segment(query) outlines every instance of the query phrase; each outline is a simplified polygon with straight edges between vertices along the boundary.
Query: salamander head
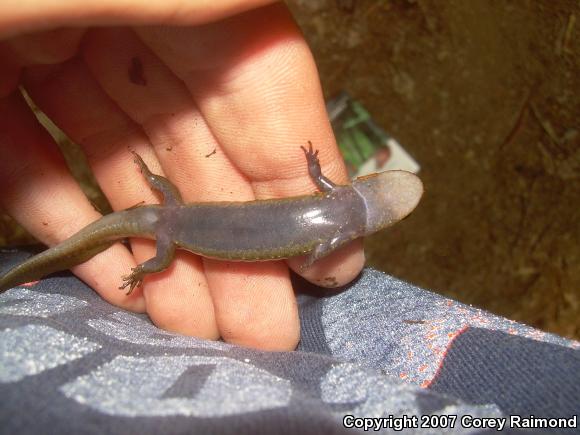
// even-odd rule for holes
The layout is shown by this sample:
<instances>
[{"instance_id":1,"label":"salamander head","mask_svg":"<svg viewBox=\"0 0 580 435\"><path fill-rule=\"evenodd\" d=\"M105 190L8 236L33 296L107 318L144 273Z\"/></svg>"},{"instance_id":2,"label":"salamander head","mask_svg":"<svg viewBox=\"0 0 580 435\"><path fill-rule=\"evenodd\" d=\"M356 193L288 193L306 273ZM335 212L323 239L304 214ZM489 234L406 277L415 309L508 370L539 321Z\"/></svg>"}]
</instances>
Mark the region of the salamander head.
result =
<instances>
[{"instance_id":1,"label":"salamander head","mask_svg":"<svg viewBox=\"0 0 580 435\"><path fill-rule=\"evenodd\" d=\"M423 193L423 185L420 179L414 174L406 171L397 170L395 171L388 171L358 178L354 181L352 186L364 199L366 206L366 235L374 233L401 220L412 212L417 205Z\"/></svg>"}]
</instances>

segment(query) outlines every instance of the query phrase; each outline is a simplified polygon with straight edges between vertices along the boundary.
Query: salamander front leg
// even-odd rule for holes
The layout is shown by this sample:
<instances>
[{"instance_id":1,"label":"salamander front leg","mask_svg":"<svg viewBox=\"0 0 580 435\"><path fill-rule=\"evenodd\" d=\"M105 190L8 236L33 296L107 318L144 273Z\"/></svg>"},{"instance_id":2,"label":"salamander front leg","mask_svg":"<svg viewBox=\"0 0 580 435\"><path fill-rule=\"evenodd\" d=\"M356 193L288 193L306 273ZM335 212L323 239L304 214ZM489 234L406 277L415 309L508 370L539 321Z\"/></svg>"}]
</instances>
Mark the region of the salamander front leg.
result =
<instances>
[{"instance_id":1,"label":"salamander front leg","mask_svg":"<svg viewBox=\"0 0 580 435\"><path fill-rule=\"evenodd\" d=\"M305 154L307 161L309 174L313 181L321 191L325 192L333 190L337 186L330 180L322 175L320 164L318 157L318 150L314 151L311 141L308 141L309 146L308 150L302 146L301 147Z\"/></svg>"},{"instance_id":2,"label":"salamander front leg","mask_svg":"<svg viewBox=\"0 0 580 435\"><path fill-rule=\"evenodd\" d=\"M166 178L162 176L154 174L151 172L141 157L136 152L132 152L134 156L134 161L139 167L148 184L154 189L162 193L165 205L179 205L183 204L182 198L176 187Z\"/></svg>"},{"instance_id":3,"label":"salamander front leg","mask_svg":"<svg viewBox=\"0 0 580 435\"><path fill-rule=\"evenodd\" d=\"M300 270L304 271L310 267L318 260L328 255L346 243L354 239L350 235L337 233L333 238L324 241L316 245L314 249L310 253L306 259L306 261L300 266Z\"/></svg>"},{"instance_id":4,"label":"salamander front leg","mask_svg":"<svg viewBox=\"0 0 580 435\"><path fill-rule=\"evenodd\" d=\"M168 235L163 237L158 237L156 246L157 248L156 256L136 266L129 275L123 276L122 278L124 282L118 289L124 289L128 287L127 295L131 294L135 287L140 286L146 275L163 271L169 266L174 257L176 247L171 239Z\"/></svg>"}]
</instances>

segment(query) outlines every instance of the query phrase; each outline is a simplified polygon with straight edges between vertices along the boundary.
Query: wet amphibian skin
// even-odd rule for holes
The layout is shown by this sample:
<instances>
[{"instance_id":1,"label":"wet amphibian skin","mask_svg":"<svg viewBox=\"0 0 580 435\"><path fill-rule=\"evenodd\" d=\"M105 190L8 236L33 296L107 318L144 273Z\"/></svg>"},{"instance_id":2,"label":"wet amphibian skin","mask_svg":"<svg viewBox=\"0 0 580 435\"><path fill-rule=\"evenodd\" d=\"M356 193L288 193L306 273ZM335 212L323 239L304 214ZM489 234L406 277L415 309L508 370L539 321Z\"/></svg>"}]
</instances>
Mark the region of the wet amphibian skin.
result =
<instances>
[{"instance_id":1,"label":"wet amphibian skin","mask_svg":"<svg viewBox=\"0 0 580 435\"><path fill-rule=\"evenodd\" d=\"M129 293L149 274L165 270L171 262L176 249L184 249L202 256L226 260L249 261L280 259L309 254L303 268L307 267L351 240L374 233L403 219L415 208L423 192L422 183L416 175L405 171L388 171L356 179L351 185L336 185L322 174L317 152L310 145L309 150L303 147L310 176L320 191L312 195L243 202L210 202L185 204L175 186L165 178L151 173L139 155L134 153L135 161L149 184L164 195L164 203L160 205L145 205L109 214L87 226L65 241L27 260L0 276L0 292L17 285L34 280L54 272L67 269L88 260L120 239L128 237L142 237L156 240L157 248L156 256L135 267L125 278L120 288L128 288Z\"/></svg>"}]
</instances>

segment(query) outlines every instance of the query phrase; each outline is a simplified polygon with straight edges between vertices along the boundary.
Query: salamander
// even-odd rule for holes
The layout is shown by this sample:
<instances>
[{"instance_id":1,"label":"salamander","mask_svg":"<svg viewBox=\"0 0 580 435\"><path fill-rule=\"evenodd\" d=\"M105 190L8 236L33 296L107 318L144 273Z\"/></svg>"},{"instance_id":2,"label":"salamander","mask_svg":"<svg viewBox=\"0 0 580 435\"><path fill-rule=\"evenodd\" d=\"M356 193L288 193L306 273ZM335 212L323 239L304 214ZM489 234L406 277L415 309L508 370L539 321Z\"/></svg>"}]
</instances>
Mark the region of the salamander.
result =
<instances>
[{"instance_id":1,"label":"salamander","mask_svg":"<svg viewBox=\"0 0 580 435\"><path fill-rule=\"evenodd\" d=\"M67 269L88 260L117 241L129 237L142 237L156 240L156 255L132 269L123 279L120 289L128 288L128 294L141 283L146 275L165 270L171 262L176 249L184 249L205 257L239 261L274 260L309 254L304 264L304 269L353 239L372 234L401 220L414 210L423 192L423 186L417 175L404 171L388 171L358 178L350 185L337 185L322 174L317 152L310 148L301 147L305 154L309 175L319 191L311 195L241 202L216 202L184 203L178 190L168 179L152 173L139 155L133 152L135 161L150 186L161 193L164 199L163 204L145 205L109 214L90 224L59 244L28 259L0 276L0 292L23 283L39 279L51 273Z\"/></svg>"}]
</instances>

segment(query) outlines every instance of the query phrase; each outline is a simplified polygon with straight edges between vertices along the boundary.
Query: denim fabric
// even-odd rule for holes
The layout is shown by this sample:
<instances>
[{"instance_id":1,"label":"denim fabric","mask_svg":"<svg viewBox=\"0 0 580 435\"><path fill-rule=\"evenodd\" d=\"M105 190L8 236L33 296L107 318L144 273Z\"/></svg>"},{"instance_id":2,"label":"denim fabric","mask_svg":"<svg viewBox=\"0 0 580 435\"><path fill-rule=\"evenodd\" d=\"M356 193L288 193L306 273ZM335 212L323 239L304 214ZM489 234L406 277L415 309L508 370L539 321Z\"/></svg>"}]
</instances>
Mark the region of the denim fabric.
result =
<instances>
[{"instance_id":1,"label":"denim fabric","mask_svg":"<svg viewBox=\"0 0 580 435\"><path fill-rule=\"evenodd\" d=\"M343 424L382 423L379 433L394 432L398 424L407 425L404 433L494 433L496 428L481 428L482 423L499 424L504 421L504 432L513 432L508 423L511 415L573 418L580 408L580 344L524 326L442 297L368 268L350 286L331 292L314 288L296 277L303 338L296 352L269 353L182 336L156 329L146 316L125 312L101 300L92 290L68 273L50 277L30 286L19 286L0 295L0 433L156 434L203 433L346 433L354 431ZM0 266L3 270L25 257L24 252L0 252Z\"/></svg>"}]
</instances>

